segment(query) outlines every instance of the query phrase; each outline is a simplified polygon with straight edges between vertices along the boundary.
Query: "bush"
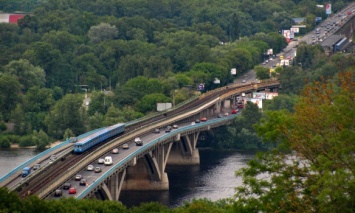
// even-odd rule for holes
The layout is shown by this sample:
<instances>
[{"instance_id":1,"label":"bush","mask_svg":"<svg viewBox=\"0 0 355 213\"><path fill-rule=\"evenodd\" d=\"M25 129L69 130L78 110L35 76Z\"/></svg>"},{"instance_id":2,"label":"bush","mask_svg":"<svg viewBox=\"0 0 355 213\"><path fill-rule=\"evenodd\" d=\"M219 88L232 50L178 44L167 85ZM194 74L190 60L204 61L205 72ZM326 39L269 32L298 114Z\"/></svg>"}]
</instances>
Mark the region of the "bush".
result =
<instances>
[{"instance_id":1,"label":"bush","mask_svg":"<svg viewBox=\"0 0 355 213\"><path fill-rule=\"evenodd\" d=\"M6 136L2 136L4 137L0 137L0 147L3 148L10 148L11 144L9 138Z\"/></svg>"},{"instance_id":2,"label":"bush","mask_svg":"<svg viewBox=\"0 0 355 213\"><path fill-rule=\"evenodd\" d=\"M6 123L0 122L0 131L5 131L7 128L8 127L4 124Z\"/></svg>"},{"instance_id":3,"label":"bush","mask_svg":"<svg viewBox=\"0 0 355 213\"><path fill-rule=\"evenodd\" d=\"M11 144L18 144L20 141L21 136L15 135L9 135L7 136Z\"/></svg>"},{"instance_id":4,"label":"bush","mask_svg":"<svg viewBox=\"0 0 355 213\"><path fill-rule=\"evenodd\" d=\"M20 143L19 141L20 148L21 147L35 146L36 145L32 138L32 135L24 135L26 136L22 136L20 139Z\"/></svg>"}]
</instances>

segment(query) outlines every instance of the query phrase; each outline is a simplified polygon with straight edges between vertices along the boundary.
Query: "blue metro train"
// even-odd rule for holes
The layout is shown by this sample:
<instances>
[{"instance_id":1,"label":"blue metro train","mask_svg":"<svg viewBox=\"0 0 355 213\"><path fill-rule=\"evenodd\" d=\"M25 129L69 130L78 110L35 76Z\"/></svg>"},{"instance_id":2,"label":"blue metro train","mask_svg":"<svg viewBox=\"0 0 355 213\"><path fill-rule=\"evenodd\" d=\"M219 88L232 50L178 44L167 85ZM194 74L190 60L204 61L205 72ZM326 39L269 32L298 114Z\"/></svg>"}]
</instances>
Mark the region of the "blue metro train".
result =
<instances>
[{"instance_id":1,"label":"blue metro train","mask_svg":"<svg viewBox=\"0 0 355 213\"><path fill-rule=\"evenodd\" d=\"M124 132L125 130L125 125L124 123L120 123L112 126L107 127L93 134L86 137L75 143L74 142L74 147L73 149L74 153L81 153L85 151L95 145L102 142L107 139L120 134Z\"/></svg>"}]
</instances>

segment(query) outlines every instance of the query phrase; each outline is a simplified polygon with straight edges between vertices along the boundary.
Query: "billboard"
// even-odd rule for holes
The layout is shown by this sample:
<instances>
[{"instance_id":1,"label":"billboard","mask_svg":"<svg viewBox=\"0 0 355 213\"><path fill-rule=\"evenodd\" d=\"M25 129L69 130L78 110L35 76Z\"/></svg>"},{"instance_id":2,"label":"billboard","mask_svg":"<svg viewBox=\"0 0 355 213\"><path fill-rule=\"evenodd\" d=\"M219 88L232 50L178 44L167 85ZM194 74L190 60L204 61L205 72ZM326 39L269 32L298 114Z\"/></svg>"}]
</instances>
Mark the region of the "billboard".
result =
<instances>
[{"instance_id":1,"label":"billboard","mask_svg":"<svg viewBox=\"0 0 355 213\"><path fill-rule=\"evenodd\" d=\"M160 111L158 112L162 111L172 108L172 103L157 103L157 111Z\"/></svg>"},{"instance_id":2,"label":"billboard","mask_svg":"<svg viewBox=\"0 0 355 213\"><path fill-rule=\"evenodd\" d=\"M325 9L326 14L329 15L331 14L331 4L326 4Z\"/></svg>"},{"instance_id":3,"label":"billboard","mask_svg":"<svg viewBox=\"0 0 355 213\"><path fill-rule=\"evenodd\" d=\"M283 36L287 39L290 39L290 35L291 31L289 30L282 30L282 32Z\"/></svg>"},{"instance_id":4,"label":"billboard","mask_svg":"<svg viewBox=\"0 0 355 213\"><path fill-rule=\"evenodd\" d=\"M200 83L197 87L197 90L201 91L204 90L205 84L204 83Z\"/></svg>"},{"instance_id":5,"label":"billboard","mask_svg":"<svg viewBox=\"0 0 355 213\"><path fill-rule=\"evenodd\" d=\"M231 74L234 75L236 75L236 68L232 68L231 70Z\"/></svg>"},{"instance_id":6,"label":"billboard","mask_svg":"<svg viewBox=\"0 0 355 213\"><path fill-rule=\"evenodd\" d=\"M267 93L266 94L266 99L270 99L268 100L272 99L274 99L272 98L278 96L278 93L275 93L269 92Z\"/></svg>"},{"instance_id":7,"label":"billboard","mask_svg":"<svg viewBox=\"0 0 355 213\"><path fill-rule=\"evenodd\" d=\"M246 101L244 102L248 101L253 103L257 105L258 107L258 108L262 109L262 99L258 98L247 98L243 100Z\"/></svg>"},{"instance_id":8,"label":"billboard","mask_svg":"<svg viewBox=\"0 0 355 213\"><path fill-rule=\"evenodd\" d=\"M291 29L290 27L290 31L294 33L299 33L299 28L297 27L292 27Z\"/></svg>"},{"instance_id":9,"label":"billboard","mask_svg":"<svg viewBox=\"0 0 355 213\"><path fill-rule=\"evenodd\" d=\"M253 96L251 97L256 98L265 99L266 97L266 93L260 92L253 92Z\"/></svg>"}]
</instances>

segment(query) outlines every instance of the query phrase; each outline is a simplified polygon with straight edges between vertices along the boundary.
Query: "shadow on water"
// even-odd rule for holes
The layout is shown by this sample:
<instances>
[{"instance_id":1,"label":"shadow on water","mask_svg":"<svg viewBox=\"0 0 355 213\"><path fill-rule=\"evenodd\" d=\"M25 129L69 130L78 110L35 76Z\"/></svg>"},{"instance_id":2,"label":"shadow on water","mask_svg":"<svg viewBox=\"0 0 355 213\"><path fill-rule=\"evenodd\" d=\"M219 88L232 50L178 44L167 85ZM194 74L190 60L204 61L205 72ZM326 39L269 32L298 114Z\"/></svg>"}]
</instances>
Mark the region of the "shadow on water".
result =
<instances>
[{"instance_id":1,"label":"shadow on water","mask_svg":"<svg viewBox=\"0 0 355 213\"><path fill-rule=\"evenodd\" d=\"M254 156L254 154L235 152L208 150L200 150L200 165L192 166L167 166L166 170L169 180L169 191L121 191L120 200L125 205L129 207L138 205L143 202L148 202L152 201L160 203L170 207L175 207L181 205L185 202L201 198L207 198L215 201L219 199L226 198L233 196L235 187L240 186L242 181L234 175L235 171L245 166L250 159Z\"/></svg>"}]
</instances>

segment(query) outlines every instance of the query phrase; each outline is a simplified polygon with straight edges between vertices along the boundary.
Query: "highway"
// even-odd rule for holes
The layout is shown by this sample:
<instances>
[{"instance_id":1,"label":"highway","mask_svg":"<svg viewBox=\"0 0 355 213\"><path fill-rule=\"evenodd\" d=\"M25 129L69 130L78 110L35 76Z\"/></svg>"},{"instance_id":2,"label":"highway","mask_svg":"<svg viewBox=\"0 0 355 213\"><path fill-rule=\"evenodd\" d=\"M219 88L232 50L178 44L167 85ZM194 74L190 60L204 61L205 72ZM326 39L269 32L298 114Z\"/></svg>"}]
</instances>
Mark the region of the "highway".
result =
<instances>
[{"instance_id":1,"label":"highway","mask_svg":"<svg viewBox=\"0 0 355 213\"><path fill-rule=\"evenodd\" d=\"M326 19L314 27L316 28L302 37L297 39L290 42L286 48L281 52L276 55L276 58L273 58L270 62L270 59L267 63L261 65L268 68L275 68L277 63L281 63L279 58L282 54L286 60L288 57L292 58L296 56L296 52L297 48L296 47L302 42L309 44L319 44L331 35L335 33L339 28L353 16L355 15L355 2L337 13L332 15ZM351 15L347 15L348 11L351 11ZM319 34L316 33L316 29L319 29ZM339 27L337 23L342 23ZM249 72L248 72L247 76L250 75Z\"/></svg>"}]
</instances>

